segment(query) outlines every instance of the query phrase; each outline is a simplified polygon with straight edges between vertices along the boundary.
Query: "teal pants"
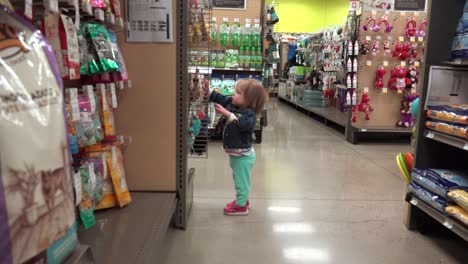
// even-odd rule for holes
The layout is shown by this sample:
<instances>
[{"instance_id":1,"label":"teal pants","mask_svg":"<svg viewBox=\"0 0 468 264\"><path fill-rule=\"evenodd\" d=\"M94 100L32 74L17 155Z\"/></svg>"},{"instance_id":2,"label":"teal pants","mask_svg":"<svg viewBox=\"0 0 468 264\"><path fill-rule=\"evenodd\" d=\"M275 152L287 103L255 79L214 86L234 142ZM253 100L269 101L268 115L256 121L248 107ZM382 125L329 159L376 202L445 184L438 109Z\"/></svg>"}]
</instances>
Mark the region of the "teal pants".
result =
<instances>
[{"instance_id":1,"label":"teal pants","mask_svg":"<svg viewBox=\"0 0 468 264\"><path fill-rule=\"evenodd\" d=\"M248 199L250 193L251 187L251 175L254 164L257 156L253 154L249 156L230 156L230 165L233 171L233 175L234 183L236 190L236 204L243 207L246 203Z\"/></svg>"}]
</instances>

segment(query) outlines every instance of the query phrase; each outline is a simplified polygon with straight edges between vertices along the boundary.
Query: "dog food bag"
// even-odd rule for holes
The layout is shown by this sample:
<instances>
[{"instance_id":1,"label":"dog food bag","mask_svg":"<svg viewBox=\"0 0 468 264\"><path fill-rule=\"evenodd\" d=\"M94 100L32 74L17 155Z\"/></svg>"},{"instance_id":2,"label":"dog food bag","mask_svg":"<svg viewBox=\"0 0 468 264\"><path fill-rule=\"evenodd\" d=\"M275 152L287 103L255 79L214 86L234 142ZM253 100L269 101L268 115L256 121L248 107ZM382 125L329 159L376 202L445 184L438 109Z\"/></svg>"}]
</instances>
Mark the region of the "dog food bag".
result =
<instances>
[{"instance_id":1,"label":"dog food bag","mask_svg":"<svg viewBox=\"0 0 468 264\"><path fill-rule=\"evenodd\" d=\"M455 190L448 193L448 197L460 206L467 211L468 211L468 192L464 190Z\"/></svg>"},{"instance_id":2,"label":"dog food bag","mask_svg":"<svg viewBox=\"0 0 468 264\"><path fill-rule=\"evenodd\" d=\"M83 225L85 229L88 229L95 225L96 221L94 213L93 194L95 186L95 178L94 171L89 168L91 167L87 164L83 164L80 168L82 184L82 198L80 203L78 207L79 211L79 215Z\"/></svg>"},{"instance_id":3,"label":"dog food bag","mask_svg":"<svg viewBox=\"0 0 468 264\"><path fill-rule=\"evenodd\" d=\"M468 212L466 211L462 208L458 206L447 206L445 210L449 215L455 218L461 222L465 225L468 226Z\"/></svg>"},{"instance_id":4,"label":"dog food bag","mask_svg":"<svg viewBox=\"0 0 468 264\"><path fill-rule=\"evenodd\" d=\"M92 48L99 59L98 64L100 68L101 72L111 72L118 71L119 67L115 58L108 32L106 28L102 25L95 23L87 23L87 36L91 41Z\"/></svg>"},{"instance_id":5,"label":"dog food bag","mask_svg":"<svg viewBox=\"0 0 468 264\"><path fill-rule=\"evenodd\" d=\"M64 115L64 102L61 88L62 81L53 49L46 41L41 32L0 4L0 158L0 264L23 263L43 253L68 232L75 220L74 201L71 178L70 152L68 148L66 127Z\"/></svg>"},{"instance_id":6,"label":"dog food bag","mask_svg":"<svg viewBox=\"0 0 468 264\"><path fill-rule=\"evenodd\" d=\"M107 159L108 168L110 168L110 172L114 188L115 194L117 199L117 203L121 208L127 205L132 201L127 185L125 177L125 172L124 170L122 154L120 148L116 144L110 146L111 157Z\"/></svg>"},{"instance_id":7,"label":"dog food bag","mask_svg":"<svg viewBox=\"0 0 468 264\"><path fill-rule=\"evenodd\" d=\"M61 15L60 31L61 53L63 57L64 68L63 78L69 80L80 80L80 55L78 34L73 21L69 16Z\"/></svg>"}]
</instances>

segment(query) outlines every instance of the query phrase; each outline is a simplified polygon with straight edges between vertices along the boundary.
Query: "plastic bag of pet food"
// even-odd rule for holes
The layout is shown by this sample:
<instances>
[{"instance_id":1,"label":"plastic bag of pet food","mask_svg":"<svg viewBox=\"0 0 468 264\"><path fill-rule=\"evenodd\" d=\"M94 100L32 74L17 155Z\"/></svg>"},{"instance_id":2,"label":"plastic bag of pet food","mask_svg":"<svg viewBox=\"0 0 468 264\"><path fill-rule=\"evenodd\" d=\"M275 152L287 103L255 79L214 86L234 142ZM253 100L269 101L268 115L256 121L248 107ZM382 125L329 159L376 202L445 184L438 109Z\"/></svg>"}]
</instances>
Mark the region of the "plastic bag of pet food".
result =
<instances>
[{"instance_id":1,"label":"plastic bag of pet food","mask_svg":"<svg viewBox=\"0 0 468 264\"><path fill-rule=\"evenodd\" d=\"M467 211L468 211L468 192L464 190L455 190L448 193L448 197L460 206Z\"/></svg>"},{"instance_id":2,"label":"plastic bag of pet food","mask_svg":"<svg viewBox=\"0 0 468 264\"><path fill-rule=\"evenodd\" d=\"M107 149L102 147L103 146L99 144L97 145L86 148L86 156L93 159L99 160L102 165L98 167L102 168L101 174L103 183L102 184L102 197L100 201L95 204L95 210L99 210L104 209L115 207L117 204L112 179L110 175L109 170L107 163L107 158L111 153Z\"/></svg>"},{"instance_id":3,"label":"plastic bag of pet food","mask_svg":"<svg viewBox=\"0 0 468 264\"><path fill-rule=\"evenodd\" d=\"M97 84L99 96L100 106L101 122L102 120L104 139L107 141L115 140L116 136L116 133L114 120L114 116L111 105L111 98L110 91L106 89L104 84Z\"/></svg>"},{"instance_id":4,"label":"plastic bag of pet food","mask_svg":"<svg viewBox=\"0 0 468 264\"><path fill-rule=\"evenodd\" d=\"M78 122L76 122L76 126L78 142L80 147L85 147L93 145L97 143L96 136L96 129L94 125L94 117L92 111L91 113L91 108L90 101L89 97L84 94L80 94L78 98L79 102L80 114L80 118Z\"/></svg>"},{"instance_id":5,"label":"plastic bag of pet food","mask_svg":"<svg viewBox=\"0 0 468 264\"><path fill-rule=\"evenodd\" d=\"M75 125L75 121L79 120L79 106L77 101L74 101L75 96L72 96L72 94L77 94L77 89L72 88L65 90L65 110L67 123L69 144L70 150L72 155L78 154L79 150L76 127Z\"/></svg>"},{"instance_id":6,"label":"plastic bag of pet food","mask_svg":"<svg viewBox=\"0 0 468 264\"><path fill-rule=\"evenodd\" d=\"M118 71L119 68L113 52L107 29L102 25L95 23L86 23L87 31L87 36L90 40L94 53L97 54L98 59L98 64L100 68L101 72L111 72Z\"/></svg>"},{"instance_id":7,"label":"plastic bag of pet food","mask_svg":"<svg viewBox=\"0 0 468 264\"><path fill-rule=\"evenodd\" d=\"M465 225L468 226L468 212L466 211L462 208L458 206L449 206L445 208L446 213L455 218Z\"/></svg>"},{"instance_id":8,"label":"plastic bag of pet food","mask_svg":"<svg viewBox=\"0 0 468 264\"><path fill-rule=\"evenodd\" d=\"M78 41L79 47L80 75L88 75L90 74L89 65L89 59L93 57L88 53L88 46L86 38L84 31L84 24L81 24L80 28L77 32Z\"/></svg>"},{"instance_id":9,"label":"plastic bag of pet food","mask_svg":"<svg viewBox=\"0 0 468 264\"><path fill-rule=\"evenodd\" d=\"M0 5L0 127L0 263L23 263L46 251L50 246L63 237L75 221L74 202L71 179L70 158L67 142L67 136L63 111L64 107L61 86L62 81L53 51L39 31L10 11L5 7Z\"/></svg>"},{"instance_id":10,"label":"plastic bag of pet food","mask_svg":"<svg viewBox=\"0 0 468 264\"><path fill-rule=\"evenodd\" d=\"M445 207L448 205L446 200L443 198L425 189L421 186L414 182L412 182L408 187L409 191L425 202L430 205L435 209L442 213L445 213Z\"/></svg>"},{"instance_id":11,"label":"plastic bag of pet food","mask_svg":"<svg viewBox=\"0 0 468 264\"><path fill-rule=\"evenodd\" d=\"M79 62L80 54L79 48L78 35L73 20L69 17L61 14L60 33L61 53L63 57L64 71L62 75L64 79L71 80L76 80L80 79L80 60Z\"/></svg>"},{"instance_id":12,"label":"plastic bag of pet food","mask_svg":"<svg viewBox=\"0 0 468 264\"><path fill-rule=\"evenodd\" d=\"M91 170L90 171L88 164L83 164L80 168L82 184L82 199L78 207L79 215L83 225L85 229L88 229L95 225L96 222L94 213L93 194L95 182L94 175L91 173L95 173Z\"/></svg>"},{"instance_id":13,"label":"plastic bag of pet food","mask_svg":"<svg viewBox=\"0 0 468 264\"><path fill-rule=\"evenodd\" d=\"M118 44L117 38L114 32L110 31L109 32L109 36L111 41L112 47L116 60L118 64L119 68L118 72L114 72L114 81L125 81L129 80L128 74L125 62L119 47Z\"/></svg>"},{"instance_id":14,"label":"plastic bag of pet food","mask_svg":"<svg viewBox=\"0 0 468 264\"><path fill-rule=\"evenodd\" d=\"M468 189L468 175L463 172L444 170L433 169L423 170L415 168L412 171L412 179L418 184L422 186L426 189L442 197L447 198L447 193L452 190L459 189Z\"/></svg>"}]
</instances>

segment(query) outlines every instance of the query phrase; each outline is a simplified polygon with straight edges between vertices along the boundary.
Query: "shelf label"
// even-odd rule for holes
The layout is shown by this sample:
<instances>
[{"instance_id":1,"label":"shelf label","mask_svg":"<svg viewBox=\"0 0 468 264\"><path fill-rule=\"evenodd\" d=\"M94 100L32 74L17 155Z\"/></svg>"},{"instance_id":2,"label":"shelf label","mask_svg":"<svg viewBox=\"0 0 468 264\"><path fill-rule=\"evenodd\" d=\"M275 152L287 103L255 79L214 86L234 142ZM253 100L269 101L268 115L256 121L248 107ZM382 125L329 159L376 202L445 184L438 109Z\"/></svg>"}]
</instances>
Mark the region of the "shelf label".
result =
<instances>
[{"instance_id":1,"label":"shelf label","mask_svg":"<svg viewBox=\"0 0 468 264\"><path fill-rule=\"evenodd\" d=\"M380 35L376 37L377 40L381 40L382 39L382 35L381 37Z\"/></svg>"},{"instance_id":2,"label":"shelf label","mask_svg":"<svg viewBox=\"0 0 468 264\"><path fill-rule=\"evenodd\" d=\"M371 36L367 35L369 36L366 36L366 40L369 41L373 40L372 39Z\"/></svg>"},{"instance_id":3,"label":"shelf label","mask_svg":"<svg viewBox=\"0 0 468 264\"><path fill-rule=\"evenodd\" d=\"M397 93L399 94L403 94L403 90L400 89L399 88Z\"/></svg>"},{"instance_id":4,"label":"shelf label","mask_svg":"<svg viewBox=\"0 0 468 264\"><path fill-rule=\"evenodd\" d=\"M419 67L420 66L420 62L419 61L415 61L415 67Z\"/></svg>"},{"instance_id":5,"label":"shelf label","mask_svg":"<svg viewBox=\"0 0 468 264\"><path fill-rule=\"evenodd\" d=\"M372 10L372 12L371 12L373 16L376 16L377 15L377 11L376 10Z\"/></svg>"},{"instance_id":6,"label":"shelf label","mask_svg":"<svg viewBox=\"0 0 468 264\"><path fill-rule=\"evenodd\" d=\"M261 23L260 22L260 19L256 19L253 21L257 24Z\"/></svg>"},{"instance_id":7,"label":"shelf label","mask_svg":"<svg viewBox=\"0 0 468 264\"><path fill-rule=\"evenodd\" d=\"M234 18L234 22L238 22L236 23L240 22L240 19L239 18Z\"/></svg>"},{"instance_id":8,"label":"shelf label","mask_svg":"<svg viewBox=\"0 0 468 264\"><path fill-rule=\"evenodd\" d=\"M229 22L229 18L225 17L223 17L223 22Z\"/></svg>"},{"instance_id":9,"label":"shelf label","mask_svg":"<svg viewBox=\"0 0 468 264\"><path fill-rule=\"evenodd\" d=\"M388 61L384 61L383 64L385 67L389 66L389 62Z\"/></svg>"},{"instance_id":10,"label":"shelf label","mask_svg":"<svg viewBox=\"0 0 468 264\"><path fill-rule=\"evenodd\" d=\"M416 36L415 38L414 36L410 38L410 42L416 42Z\"/></svg>"},{"instance_id":11,"label":"shelf label","mask_svg":"<svg viewBox=\"0 0 468 264\"><path fill-rule=\"evenodd\" d=\"M372 66L372 60L367 60L366 65L368 66Z\"/></svg>"},{"instance_id":12,"label":"shelf label","mask_svg":"<svg viewBox=\"0 0 468 264\"><path fill-rule=\"evenodd\" d=\"M367 129L361 129L361 132L367 132Z\"/></svg>"},{"instance_id":13,"label":"shelf label","mask_svg":"<svg viewBox=\"0 0 468 264\"><path fill-rule=\"evenodd\" d=\"M388 88L386 87L385 86L382 90L383 93L386 94L388 93Z\"/></svg>"},{"instance_id":14,"label":"shelf label","mask_svg":"<svg viewBox=\"0 0 468 264\"><path fill-rule=\"evenodd\" d=\"M401 61L401 65L402 67L406 67L407 65L406 61Z\"/></svg>"},{"instance_id":15,"label":"shelf label","mask_svg":"<svg viewBox=\"0 0 468 264\"><path fill-rule=\"evenodd\" d=\"M418 37L418 42L423 42L424 41L424 37Z\"/></svg>"},{"instance_id":16,"label":"shelf label","mask_svg":"<svg viewBox=\"0 0 468 264\"><path fill-rule=\"evenodd\" d=\"M446 218L444 223L442 224L449 229L452 229L453 227L453 222L450 220Z\"/></svg>"},{"instance_id":17,"label":"shelf label","mask_svg":"<svg viewBox=\"0 0 468 264\"><path fill-rule=\"evenodd\" d=\"M412 94L416 94L417 92L416 88L412 88L411 91Z\"/></svg>"},{"instance_id":18,"label":"shelf label","mask_svg":"<svg viewBox=\"0 0 468 264\"><path fill-rule=\"evenodd\" d=\"M369 93L369 87L364 87L364 92L365 94Z\"/></svg>"},{"instance_id":19,"label":"shelf label","mask_svg":"<svg viewBox=\"0 0 468 264\"><path fill-rule=\"evenodd\" d=\"M468 151L468 143L465 143L464 147L463 148L463 149Z\"/></svg>"},{"instance_id":20,"label":"shelf label","mask_svg":"<svg viewBox=\"0 0 468 264\"><path fill-rule=\"evenodd\" d=\"M410 201L411 204L415 206L419 205L418 204L418 200L417 200L414 198L413 197Z\"/></svg>"},{"instance_id":21,"label":"shelf label","mask_svg":"<svg viewBox=\"0 0 468 264\"><path fill-rule=\"evenodd\" d=\"M432 139L436 136L435 135L433 132L429 131L426 136L428 138Z\"/></svg>"},{"instance_id":22,"label":"shelf label","mask_svg":"<svg viewBox=\"0 0 468 264\"><path fill-rule=\"evenodd\" d=\"M405 41L405 37L403 36L399 36L399 40L400 42L404 42Z\"/></svg>"}]
</instances>

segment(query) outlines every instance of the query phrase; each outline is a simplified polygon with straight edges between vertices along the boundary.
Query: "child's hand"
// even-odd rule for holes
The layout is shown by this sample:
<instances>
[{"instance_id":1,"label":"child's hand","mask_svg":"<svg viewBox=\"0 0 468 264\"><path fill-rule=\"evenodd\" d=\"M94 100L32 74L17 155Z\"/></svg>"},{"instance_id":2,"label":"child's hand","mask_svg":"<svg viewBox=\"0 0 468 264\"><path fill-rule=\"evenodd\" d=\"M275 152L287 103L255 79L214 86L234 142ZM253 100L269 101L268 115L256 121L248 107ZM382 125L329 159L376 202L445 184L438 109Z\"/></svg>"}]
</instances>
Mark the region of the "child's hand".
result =
<instances>
[{"instance_id":1,"label":"child's hand","mask_svg":"<svg viewBox=\"0 0 468 264\"><path fill-rule=\"evenodd\" d=\"M229 118L232 113L219 104L215 104L215 108L217 112L218 112L224 116Z\"/></svg>"}]
</instances>

